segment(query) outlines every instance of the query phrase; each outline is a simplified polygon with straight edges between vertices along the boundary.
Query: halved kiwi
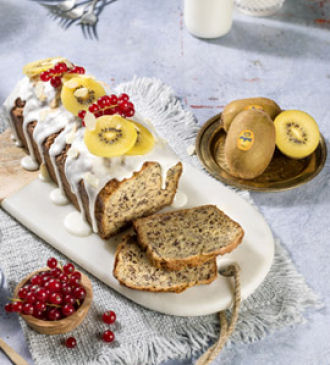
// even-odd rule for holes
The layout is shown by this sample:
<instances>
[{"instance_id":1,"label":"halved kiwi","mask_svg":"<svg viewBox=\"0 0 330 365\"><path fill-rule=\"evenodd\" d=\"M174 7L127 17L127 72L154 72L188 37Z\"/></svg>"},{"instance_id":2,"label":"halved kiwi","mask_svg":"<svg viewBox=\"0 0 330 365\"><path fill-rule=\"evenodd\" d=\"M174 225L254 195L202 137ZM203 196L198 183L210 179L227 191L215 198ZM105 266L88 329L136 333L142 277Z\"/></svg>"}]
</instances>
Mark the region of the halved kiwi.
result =
<instances>
[{"instance_id":1,"label":"halved kiwi","mask_svg":"<svg viewBox=\"0 0 330 365\"><path fill-rule=\"evenodd\" d=\"M135 144L137 139L137 132L135 127L132 123L117 115L112 116L104 116L97 118L96 128L92 131L87 129L84 134L84 141L89 151L96 156L107 157L121 156L128 152Z\"/></svg>"},{"instance_id":2,"label":"halved kiwi","mask_svg":"<svg viewBox=\"0 0 330 365\"><path fill-rule=\"evenodd\" d=\"M276 145L281 152L290 158L301 159L311 155L319 145L320 138L320 134L318 126L315 120L310 115L305 112L297 110L289 110L283 112L277 116L274 122L276 133Z\"/></svg>"},{"instance_id":3,"label":"halved kiwi","mask_svg":"<svg viewBox=\"0 0 330 365\"><path fill-rule=\"evenodd\" d=\"M88 110L89 105L95 102L100 97L106 94L104 89L101 84L94 79L90 77L82 76L84 77L75 77L64 83L61 92L61 99L63 104L66 109L72 113L77 116L80 110Z\"/></svg>"},{"instance_id":4,"label":"halved kiwi","mask_svg":"<svg viewBox=\"0 0 330 365\"><path fill-rule=\"evenodd\" d=\"M135 144L127 153L126 151L126 155L142 155L146 154L150 151L151 151L154 146L155 142L154 138L151 132L145 127L141 124L132 120L129 121L134 124L137 132L137 139Z\"/></svg>"}]
</instances>

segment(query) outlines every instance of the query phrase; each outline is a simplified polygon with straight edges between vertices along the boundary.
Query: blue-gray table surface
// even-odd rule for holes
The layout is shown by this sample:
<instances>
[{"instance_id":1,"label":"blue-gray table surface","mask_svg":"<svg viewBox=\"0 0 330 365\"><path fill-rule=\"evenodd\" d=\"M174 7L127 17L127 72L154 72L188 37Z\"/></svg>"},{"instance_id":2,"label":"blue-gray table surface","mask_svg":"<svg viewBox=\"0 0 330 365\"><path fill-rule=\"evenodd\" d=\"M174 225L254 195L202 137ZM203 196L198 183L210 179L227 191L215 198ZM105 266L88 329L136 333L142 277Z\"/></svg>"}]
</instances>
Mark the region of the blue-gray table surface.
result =
<instances>
[{"instance_id":1,"label":"blue-gray table surface","mask_svg":"<svg viewBox=\"0 0 330 365\"><path fill-rule=\"evenodd\" d=\"M275 16L267 18L254 18L235 13L232 31L223 38L212 40L202 40L192 37L184 27L182 2L176 0L158 1L118 0L104 7L97 27L99 40L86 39L79 26L73 25L65 30L47 15L47 11L36 2L29 0L0 0L0 104L4 100L21 76L21 68L26 62L55 55L62 55L86 67L89 72L112 85L131 79L134 75L156 77L171 85L185 107L193 111L200 125L220 111L226 103L234 99L252 96L265 96L275 99L283 109L303 109L315 117L325 138L329 141L330 133L330 31L330 2L318 0L287 0L280 12ZM328 310L330 289L329 213L330 209L330 171L328 161L323 172L311 182L294 190L280 193L252 193L253 198L274 232L290 252L293 260L308 283L320 296L326 307L320 311L307 313L308 322L270 335L264 340L254 344L229 348L216 360L224 365L255 364L330 365L330 315ZM0 288L0 336L32 364L19 324L14 315L5 315L2 305L7 295L2 277ZM11 364L0 351L0 365ZM184 362L168 361L166 365L192 364L189 360Z\"/></svg>"}]
</instances>

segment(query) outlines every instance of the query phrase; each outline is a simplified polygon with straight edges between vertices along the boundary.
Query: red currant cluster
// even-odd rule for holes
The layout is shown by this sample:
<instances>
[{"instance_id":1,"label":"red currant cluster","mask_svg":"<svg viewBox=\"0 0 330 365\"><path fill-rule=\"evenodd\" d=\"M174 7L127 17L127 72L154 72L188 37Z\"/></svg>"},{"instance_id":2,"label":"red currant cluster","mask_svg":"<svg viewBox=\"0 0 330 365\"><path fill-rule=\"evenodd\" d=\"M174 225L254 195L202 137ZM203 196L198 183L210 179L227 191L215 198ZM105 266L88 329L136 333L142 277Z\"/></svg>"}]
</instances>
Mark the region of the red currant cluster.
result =
<instances>
[{"instance_id":1,"label":"red currant cluster","mask_svg":"<svg viewBox=\"0 0 330 365\"><path fill-rule=\"evenodd\" d=\"M62 80L61 79L65 73L69 73L84 74L86 70L82 67L77 66L73 65L70 69L64 62L59 62L52 68L48 70L41 73L40 76L40 80L44 82L48 82L50 80L51 85L55 88L59 88L62 84Z\"/></svg>"},{"instance_id":2,"label":"red currant cluster","mask_svg":"<svg viewBox=\"0 0 330 365\"><path fill-rule=\"evenodd\" d=\"M81 284L81 273L77 271L72 263L67 263L62 268L54 257L47 260L47 265L51 270L41 272L33 276L26 285L19 290L18 297L11 300L14 302L5 304L5 310L10 313L15 312L34 316L35 318L47 321L53 321L60 320L69 316L76 312L82 304L86 295L86 291ZM116 313L110 310L104 313L102 317L103 322L110 325L116 322ZM105 342L110 343L115 340L115 334L110 330L105 330L102 337ZM77 344L75 337L68 337L65 342L65 346L69 348L74 348Z\"/></svg>"},{"instance_id":3,"label":"red currant cluster","mask_svg":"<svg viewBox=\"0 0 330 365\"><path fill-rule=\"evenodd\" d=\"M115 94L107 95L100 97L97 102L89 106L89 112L93 113L96 118L100 117L104 115L111 115L118 114L125 118L126 117L132 117L135 113L135 111L133 103L129 101L129 96L124 93L117 97ZM78 112L78 118L84 119L86 113L85 109Z\"/></svg>"},{"instance_id":4,"label":"red currant cluster","mask_svg":"<svg viewBox=\"0 0 330 365\"><path fill-rule=\"evenodd\" d=\"M55 321L70 316L79 309L86 295L86 291L84 287L80 285L81 279L81 273L77 271L72 263L68 263L61 267L57 267L57 260L51 257L47 262L48 267L52 270L41 272L33 276L26 285L19 290L18 295L19 298L12 299L13 303L7 303L4 309L8 312L18 312L27 315L31 315L39 319L47 321Z\"/></svg>"}]
</instances>

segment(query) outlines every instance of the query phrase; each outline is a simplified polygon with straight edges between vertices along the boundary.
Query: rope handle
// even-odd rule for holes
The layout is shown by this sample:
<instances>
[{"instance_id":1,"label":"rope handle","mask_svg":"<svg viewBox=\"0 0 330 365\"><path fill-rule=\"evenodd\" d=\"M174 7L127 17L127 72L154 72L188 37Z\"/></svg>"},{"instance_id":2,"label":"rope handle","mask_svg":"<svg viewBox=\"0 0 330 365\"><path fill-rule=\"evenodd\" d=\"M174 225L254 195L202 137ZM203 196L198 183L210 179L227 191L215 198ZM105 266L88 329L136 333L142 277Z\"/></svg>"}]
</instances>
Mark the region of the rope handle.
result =
<instances>
[{"instance_id":1,"label":"rope handle","mask_svg":"<svg viewBox=\"0 0 330 365\"><path fill-rule=\"evenodd\" d=\"M218 356L227 340L231 335L235 328L238 316L241 300L241 290L240 271L240 267L236 264L232 264L226 268L222 271L220 271L220 275L227 277L234 277L235 284L234 295L234 305L229 326L225 314L225 309L219 313L219 317L221 329L218 341L205 352L197 361L196 365L208 365L213 362L216 357Z\"/></svg>"}]
</instances>

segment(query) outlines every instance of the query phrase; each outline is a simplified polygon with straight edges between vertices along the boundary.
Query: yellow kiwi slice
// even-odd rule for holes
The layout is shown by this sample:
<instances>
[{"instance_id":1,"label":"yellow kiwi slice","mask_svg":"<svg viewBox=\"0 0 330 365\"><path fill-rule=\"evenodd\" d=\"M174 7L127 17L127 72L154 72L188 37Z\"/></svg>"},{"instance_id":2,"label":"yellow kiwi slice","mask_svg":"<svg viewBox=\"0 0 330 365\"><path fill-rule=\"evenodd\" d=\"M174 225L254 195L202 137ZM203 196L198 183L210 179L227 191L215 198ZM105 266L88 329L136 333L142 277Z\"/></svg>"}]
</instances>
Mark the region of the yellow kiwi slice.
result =
<instances>
[{"instance_id":1,"label":"yellow kiwi slice","mask_svg":"<svg viewBox=\"0 0 330 365\"><path fill-rule=\"evenodd\" d=\"M124 155L127 152L133 147L137 139L137 131L133 123L130 122L118 115L112 116L103 116L96 119L96 126L93 131L86 129L84 136L84 141L89 151L96 156L107 157L112 157Z\"/></svg>"},{"instance_id":2,"label":"yellow kiwi slice","mask_svg":"<svg viewBox=\"0 0 330 365\"><path fill-rule=\"evenodd\" d=\"M55 66L56 63L61 62L69 62L63 57L58 56L60 57L55 57L34 61L25 65L23 68L23 73L29 77L38 76L41 72L46 71Z\"/></svg>"},{"instance_id":3,"label":"yellow kiwi slice","mask_svg":"<svg viewBox=\"0 0 330 365\"><path fill-rule=\"evenodd\" d=\"M106 94L104 88L94 79L90 77L74 77L64 83L61 93L61 99L63 104L66 109L72 113L77 116L80 110L87 110L90 104L92 104L98 100L98 98Z\"/></svg>"},{"instance_id":4,"label":"yellow kiwi slice","mask_svg":"<svg viewBox=\"0 0 330 365\"><path fill-rule=\"evenodd\" d=\"M126 155L142 155L146 154L153 149L155 142L154 138L151 132L145 127L141 124L137 122L130 120L130 122L134 125L137 132L137 138L134 146L127 153L126 151Z\"/></svg>"},{"instance_id":5,"label":"yellow kiwi slice","mask_svg":"<svg viewBox=\"0 0 330 365\"><path fill-rule=\"evenodd\" d=\"M282 153L291 158L298 159L304 158L313 153L319 144L320 138L320 134L318 126L315 120L308 114L302 111L296 110L289 110L283 112L277 116L274 122L276 133L276 145Z\"/></svg>"}]
</instances>

